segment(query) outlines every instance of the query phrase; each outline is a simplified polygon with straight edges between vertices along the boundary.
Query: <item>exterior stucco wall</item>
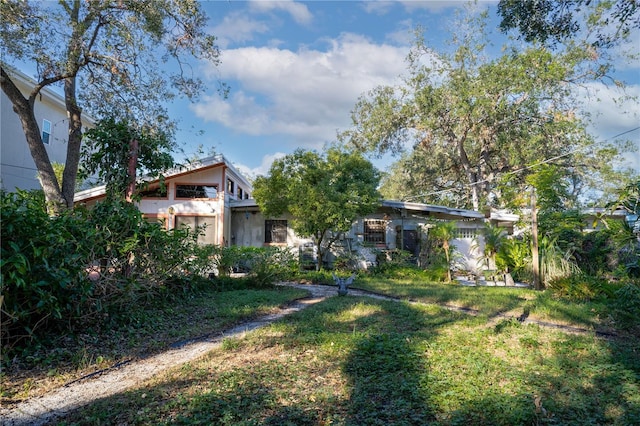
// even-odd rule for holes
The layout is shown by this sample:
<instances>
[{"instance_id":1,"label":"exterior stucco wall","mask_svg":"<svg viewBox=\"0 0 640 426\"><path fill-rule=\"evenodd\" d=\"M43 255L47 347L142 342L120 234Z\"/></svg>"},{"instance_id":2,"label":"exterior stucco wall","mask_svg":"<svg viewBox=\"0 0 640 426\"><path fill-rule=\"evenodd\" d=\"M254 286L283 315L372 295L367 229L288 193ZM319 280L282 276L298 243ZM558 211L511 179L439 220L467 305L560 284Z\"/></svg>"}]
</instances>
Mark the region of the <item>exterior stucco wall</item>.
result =
<instances>
[{"instance_id":1,"label":"exterior stucco wall","mask_svg":"<svg viewBox=\"0 0 640 426\"><path fill-rule=\"evenodd\" d=\"M231 216L231 244L241 246L261 247L265 246L265 222L267 219L260 211L249 211L235 210ZM286 246L294 248L297 248L306 243L312 242L307 238L302 238L294 233L289 222L291 217L286 215L281 217L270 219L280 219L288 221L287 232L287 241Z\"/></svg>"}]
</instances>

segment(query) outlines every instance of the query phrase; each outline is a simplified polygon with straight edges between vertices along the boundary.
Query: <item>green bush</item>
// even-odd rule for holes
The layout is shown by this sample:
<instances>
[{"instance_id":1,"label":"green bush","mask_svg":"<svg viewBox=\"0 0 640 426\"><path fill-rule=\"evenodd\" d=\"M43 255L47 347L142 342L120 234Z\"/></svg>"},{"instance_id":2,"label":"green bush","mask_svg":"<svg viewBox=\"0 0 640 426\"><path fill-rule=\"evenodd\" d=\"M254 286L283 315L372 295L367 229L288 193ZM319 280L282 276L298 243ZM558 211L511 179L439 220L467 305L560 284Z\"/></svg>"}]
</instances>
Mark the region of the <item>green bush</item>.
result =
<instances>
[{"instance_id":1,"label":"green bush","mask_svg":"<svg viewBox=\"0 0 640 426\"><path fill-rule=\"evenodd\" d=\"M269 247L253 249L253 256L250 263L249 275L258 288L270 286L279 281L285 280L292 276L299 268L296 257L288 248Z\"/></svg>"},{"instance_id":2,"label":"green bush","mask_svg":"<svg viewBox=\"0 0 640 426\"><path fill-rule=\"evenodd\" d=\"M612 316L616 322L616 327L622 329L635 329L640 330L640 285L636 282L631 282L618 289L615 293L615 298L610 302Z\"/></svg>"},{"instance_id":3,"label":"green bush","mask_svg":"<svg viewBox=\"0 0 640 426\"><path fill-rule=\"evenodd\" d=\"M1 230L0 275L3 300L1 331L3 348L12 346L26 339L30 340L50 327L58 327L67 322L90 316L95 309L90 302L94 289L94 283L87 279L87 258L92 251L91 241L96 237L96 230L89 225L83 211L70 211L53 218L47 215L42 192L20 192L14 193L0 192Z\"/></svg>"},{"instance_id":4,"label":"green bush","mask_svg":"<svg viewBox=\"0 0 640 426\"><path fill-rule=\"evenodd\" d=\"M299 266L295 255L287 247L256 247L234 246L226 247L212 246L213 256L213 265L218 273L218 282L222 282L221 278L229 276L230 272L245 273L254 288L267 287L281 280L285 280L298 270Z\"/></svg>"},{"instance_id":5,"label":"green bush","mask_svg":"<svg viewBox=\"0 0 640 426\"><path fill-rule=\"evenodd\" d=\"M372 274L383 276L394 275L396 271L408 268L417 269L413 260L413 256L408 251L396 249L396 250L381 251L376 254L376 265L372 270Z\"/></svg>"},{"instance_id":6,"label":"green bush","mask_svg":"<svg viewBox=\"0 0 640 426\"><path fill-rule=\"evenodd\" d=\"M82 207L63 212L55 217L48 217L42 191L28 192L20 191L15 193L0 192L1 230L0 275L2 290L2 319L0 324L3 354L36 346L39 340L51 331L62 330L73 332L75 328L102 321L105 311L116 314L141 300L146 301L180 292L184 293L202 284L201 278L211 267L212 247L199 247L196 242L197 235L184 228L166 232L159 224L147 222L134 205L118 200L110 200L97 204L91 211Z\"/></svg>"},{"instance_id":7,"label":"green bush","mask_svg":"<svg viewBox=\"0 0 640 426\"><path fill-rule=\"evenodd\" d=\"M606 280L585 274L579 273L550 280L548 284L548 288L552 293L556 297L562 298L571 301L590 301L595 299L613 297L613 292Z\"/></svg>"}]
</instances>

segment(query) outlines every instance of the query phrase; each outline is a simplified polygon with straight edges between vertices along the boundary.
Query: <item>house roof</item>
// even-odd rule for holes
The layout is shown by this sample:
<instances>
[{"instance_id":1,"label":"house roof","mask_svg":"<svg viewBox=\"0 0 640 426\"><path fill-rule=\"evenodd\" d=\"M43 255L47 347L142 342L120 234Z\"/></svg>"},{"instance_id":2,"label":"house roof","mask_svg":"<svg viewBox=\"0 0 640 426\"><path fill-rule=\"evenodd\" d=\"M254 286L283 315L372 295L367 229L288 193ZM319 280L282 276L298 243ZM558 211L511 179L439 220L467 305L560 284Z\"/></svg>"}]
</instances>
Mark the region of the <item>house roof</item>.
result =
<instances>
[{"instance_id":1,"label":"house roof","mask_svg":"<svg viewBox=\"0 0 640 426\"><path fill-rule=\"evenodd\" d=\"M25 88L28 90L32 90L34 86L38 84L37 81L18 69L10 65L3 63L3 66L11 78L21 91ZM42 96L47 98L63 111L66 111L66 104L63 96L53 90L51 86L44 86L39 93ZM83 125L91 126L95 125L96 119L84 112L82 114ZM31 94L29 93L22 93L27 97Z\"/></svg>"},{"instance_id":2,"label":"house roof","mask_svg":"<svg viewBox=\"0 0 640 426\"><path fill-rule=\"evenodd\" d=\"M221 154L212 156L177 166L165 173L165 179L175 178L187 174L218 166L223 165L232 171L238 178L242 179L244 184L250 187L251 185L247 179ZM106 192L106 185L102 185L76 192L74 198L74 202L84 201L104 195ZM142 177L142 181L153 182L158 180L156 179Z\"/></svg>"},{"instance_id":3,"label":"house roof","mask_svg":"<svg viewBox=\"0 0 640 426\"><path fill-rule=\"evenodd\" d=\"M477 219L486 218L483 213L472 210L452 208L443 206L401 201L393 200L383 200L381 204L384 207L394 209L410 211L428 216L433 215L441 216L443 218L454 218Z\"/></svg>"},{"instance_id":4,"label":"house roof","mask_svg":"<svg viewBox=\"0 0 640 426\"><path fill-rule=\"evenodd\" d=\"M458 219L485 219L485 214L472 210L452 208L443 206L392 200L381 200L381 208L386 209L404 210L420 215L433 217L437 219L449 219L453 220ZM240 211L259 211L259 207L254 199L247 199L243 200L231 200L230 205L232 210ZM518 215L501 212L491 212L491 219L503 222L515 222L519 219Z\"/></svg>"}]
</instances>

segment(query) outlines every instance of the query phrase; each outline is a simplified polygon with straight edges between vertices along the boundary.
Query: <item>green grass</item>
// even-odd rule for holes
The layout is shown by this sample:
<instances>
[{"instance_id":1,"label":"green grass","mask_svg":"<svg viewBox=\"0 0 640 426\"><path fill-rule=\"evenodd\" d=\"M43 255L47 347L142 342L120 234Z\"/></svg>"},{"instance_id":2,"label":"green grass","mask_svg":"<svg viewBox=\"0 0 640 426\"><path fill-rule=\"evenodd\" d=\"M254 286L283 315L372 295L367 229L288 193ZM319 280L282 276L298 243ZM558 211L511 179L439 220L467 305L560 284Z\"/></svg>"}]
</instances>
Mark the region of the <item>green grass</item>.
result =
<instances>
[{"instance_id":1,"label":"green grass","mask_svg":"<svg viewBox=\"0 0 640 426\"><path fill-rule=\"evenodd\" d=\"M428 282L416 280L381 279L376 277L364 277L358 279L354 286L359 288L383 294L395 296L409 300L473 309L483 316L494 317L499 314L506 314L518 317L526 312L530 319L548 321L592 329L598 329L607 327L606 317L607 307L605 301L577 302L568 303L563 300L554 298L547 292L541 292L530 289L509 287L470 287L453 284Z\"/></svg>"},{"instance_id":2,"label":"green grass","mask_svg":"<svg viewBox=\"0 0 640 426\"><path fill-rule=\"evenodd\" d=\"M626 425L640 423L640 354L637 341L600 339L587 335L571 335L509 320L489 324L483 316L475 317L429 305L418 305L347 296L331 298L249 334L244 339L233 339L200 360L175 369L149 382L142 388L99 401L63 420L60 424L115 424L320 425L466 425L561 424L566 425L613 424Z\"/></svg>"},{"instance_id":3,"label":"green grass","mask_svg":"<svg viewBox=\"0 0 640 426\"><path fill-rule=\"evenodd\" d=\"M226 291L218 291L213 286L194 293L189 293L164 300L137 304L118 314L105 318L101 326L90 327L75 335L52 336L49 342L43 343L34 351L3 368L0 392L4 403L39 394L54 386L67 382L90 372L113 365L121 361L158 352L179 341L188 340L210 334L216 334L237 324L271 312L283 304L306 295L305 291L281 287L273 289L241 289Z\"/></svg>"}]
</instances>

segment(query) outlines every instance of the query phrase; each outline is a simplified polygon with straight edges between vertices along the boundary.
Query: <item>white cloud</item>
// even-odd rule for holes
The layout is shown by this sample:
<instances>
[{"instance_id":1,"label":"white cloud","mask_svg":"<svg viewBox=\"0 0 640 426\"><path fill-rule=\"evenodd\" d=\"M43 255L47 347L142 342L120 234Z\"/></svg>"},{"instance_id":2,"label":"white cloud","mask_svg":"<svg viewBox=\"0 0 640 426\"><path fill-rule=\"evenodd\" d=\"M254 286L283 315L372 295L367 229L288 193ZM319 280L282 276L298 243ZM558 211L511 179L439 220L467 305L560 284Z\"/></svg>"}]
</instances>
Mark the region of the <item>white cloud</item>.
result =
<instances>
[{"instance_id":1,"label":"white cloud","mask_svg":"<svg viewBox=\"0 0 640 426\"><path fill-rule=\"evenodd\" d=\"M275 160L282 158L287 154L280 152L276 152L276 153L265 155L262 159L261 163L258 167L252 168L242 164L234 164L235 167L245 176L252 178L262 175L263 176L267 175L271 166Z\"/></svg>"},{"instance_id":2,"label":"white cloud","mask_svg":"<svg viewBox=\"0 0 640 426\"><path fill-rule=\"evenodd\" d=\"M392 9L395 3L395 2L384 0L374 0L370 1L366 1L361 3L362 7L367 13L371 13L379 15L384 15Z\"/></svg>"},{"instance_id":3,"label":"white cloud","mask_svg":"<svg viewBox=\"0 0 640 426\"><path fill-rule=\"evenodd\" d=\"M253 19L241 12L233 12L226 16L220 24L212 28L211 32L218 38L218 46L225 50L231 43L245 43L254 40L255 34L263 34L268 32L269 28L266 23Z\"/></svg>"},{"instance_id":4,"label":"white cloud","mask_svg":"<svg viewBox=\"0 0 640 426\"><path fill-rule=\"evenodd\" d=\"M399 45L411 45L415 40L415 27L411 19L407 19L398 23L398 29L394 32L389 33L385 35L386 40L388 40Z\"/></svg>"},{"instance_id":5,"label":"white cloud","mask_svg":"<svg viewBox=\"0 0 640 426\"><path fill-rule=\"evenodd\" d=\"M250 2L250 7L253 11L264 12L269 12L275 10L281 10L287 12L298 24L305 25L309 24L313 21L313 16L307 7L307 6L301 3L293 1L265 1L255 0Z\"/></svg>"},{"instance_id":6,"label":"white cloud","mask_svg":"<svg viewBox=\"0 0 640 426\"><path fill-rule=\"evenodd\" d=\"M232 82L232 93L227 100L212 95L192 107L195 114L206 121L217 122L237 132L253 135L281 135L295 139L296 145L319 149L325 141L334 141L338 129L346 129L350 124L350 114L359 96L379 85L397 83L397 77L407 69L404 60L408 49L386 45L378 45L361 36L345 33L337 39L325 40L329 47L326 51L303 49L293 51L268 47L250 47L226 50L220 67L209 70L211 77Z\"/></svg>"}]
</instances>

